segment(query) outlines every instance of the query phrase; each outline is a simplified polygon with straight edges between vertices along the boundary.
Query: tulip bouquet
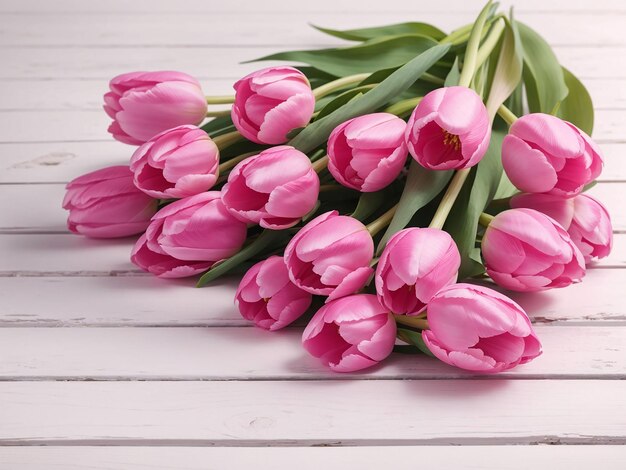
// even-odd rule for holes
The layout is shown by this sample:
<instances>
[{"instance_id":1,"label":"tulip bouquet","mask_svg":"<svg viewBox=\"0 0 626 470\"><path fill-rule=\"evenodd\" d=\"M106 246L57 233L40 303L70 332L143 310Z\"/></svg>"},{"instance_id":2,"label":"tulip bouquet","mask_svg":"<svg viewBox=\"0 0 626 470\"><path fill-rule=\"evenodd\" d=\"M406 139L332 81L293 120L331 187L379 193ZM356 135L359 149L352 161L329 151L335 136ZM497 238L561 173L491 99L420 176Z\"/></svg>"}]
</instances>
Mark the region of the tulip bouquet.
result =
<instances>
[{"instance_id":1,"label":"tulip bouquet","mask_svg":"<svg viewBox=\"0 0 626 470\"><path fill-rule=\"evenodd\" d=\"M590 137L594 113L589 95L578 79L559 64L550 47L535 31L488 3L474 22L447 34L432 25L416 22L345 31L317 29L354 43L342 48L281 52L259 60L290 61L306 65L269 67L251 73L234 83L235 96L205 96L197 80L181 72L133 72L113 78L103 107L113 121L108 131L119 141L138 146L126 166L109 167L80 177L68 184L65 202L70 230L91 237L119 237L140 234L130 258L140 268L163 279L200 275L200 287L229 272L243 273L234 301L242 316L262 328L275 332L312 313L302 337L303 348L337 372L353 372L379 363L393 351L423 353L460 368L478 372L501 372L541 355L541 345L524 310L500 291L528 292L565 287L584 278L585 264L609 254L613 240L609 214L599 201L583 193L601 173L602 157Z\"/></svg>"}]
</instances>

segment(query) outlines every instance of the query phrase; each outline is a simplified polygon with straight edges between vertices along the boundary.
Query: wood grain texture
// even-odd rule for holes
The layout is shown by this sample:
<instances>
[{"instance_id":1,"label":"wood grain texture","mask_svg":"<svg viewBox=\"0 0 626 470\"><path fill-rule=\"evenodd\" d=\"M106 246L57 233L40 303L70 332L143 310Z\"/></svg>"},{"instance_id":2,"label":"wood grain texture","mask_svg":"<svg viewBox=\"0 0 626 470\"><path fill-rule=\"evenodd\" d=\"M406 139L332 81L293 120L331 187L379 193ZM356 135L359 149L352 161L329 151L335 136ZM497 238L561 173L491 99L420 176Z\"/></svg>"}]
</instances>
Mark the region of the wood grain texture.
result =
<instances>
[{"instance_id":1,"label":"wood grain texture","mask_svg":"<svg viewBox=\"0 0 626 470\"><path fill-rule=\"evenodd\" d=\"M481 446L448 447L438 446L322 447L268 448L133 447L0 447L0 461L12 470L49 470L57 467L66 470L126 470L138 468L149 470L246 470L252 468L259 470L274 470L278 468L293 468L295 461L299 470L318 470L322 468L340 468L370 470L389 468L396 470L415 470L416 460L422 468L445 470L525 470L529 468L544 469L562 467L571 470L587 470L602 461L602 470L622 470L626 464L626 446L591 446Z\"/></svg>"},{"instance_id":2,"label":"wood grain texture","mask_svg":"<svg viewBox=\"0 0 626 470\"><path fill-rule=\"evenodd\" d=\"M0 382L0 445L154 445L244 445L265 446L288 445L481 444L579 443L626 444L626 381L562 380L496 380L455 381L437 380L371 381L139 382Z\"/></svg>"}]
</instances>

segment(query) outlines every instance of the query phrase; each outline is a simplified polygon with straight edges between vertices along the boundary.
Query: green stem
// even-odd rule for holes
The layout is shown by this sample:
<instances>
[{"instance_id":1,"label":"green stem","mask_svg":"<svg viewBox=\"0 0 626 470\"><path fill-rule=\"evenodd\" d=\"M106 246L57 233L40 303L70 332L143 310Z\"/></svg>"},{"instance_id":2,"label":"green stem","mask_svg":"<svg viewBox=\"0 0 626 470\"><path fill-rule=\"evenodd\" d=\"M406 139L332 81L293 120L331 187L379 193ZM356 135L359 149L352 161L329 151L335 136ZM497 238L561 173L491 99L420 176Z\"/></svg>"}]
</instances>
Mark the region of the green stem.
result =
<instances>
[{"instance_id":1,"label":"green stem","mask_svg":"<svg viewBox=\"0 0 626 470\"><path fill-rule=\"evenodd\" d=\"M478 51L480 44L481 37L487 18L491 9L492 0L489 0L485 6L481 11L473 27L467 44L463 67L459 81L459 85L462 86L469 87L477 68Z\"/></svg>"},{"instance_id":2,"label":"green stem","mask_svg":"<svg viewBox=\"0 0 626 470\"><path fill-rule=\"evenodd\" d=\"M208 105L227 104L231 104L235 101L235 96L233 95L228 95L226 96L206 96L206 101Z\"/></svg>"},{"instance_id":3,"label":"green stem","mask_svg":"<svg viewBox=\"0 0 626 470\"><path fill-rule=\"evenodd\" d=\"M416 97L397 102L385 109L384 112L396 115L397 116L401 116L409 112L412 112L415 107L419 104L423 97Z\"/></svg>"},{"instance_id":4,"label":"green stem","mask_svg":"<svg viewBox=\"0 0 626 470\"><path fill-rule=\"evenodd\" d=\"M370 73L364 73L343 77L325 84L313 90L314 97L317 100L332 93L337 90L355 84L360 83L371 75Z\"/></svg>"},{"instance_id":5,"label":"green stem","mask_svg":"<svg viewBox=\"0 0 626 470\"><path fill-rule=\"evenodd\" d=\"M220 111L207 111L206 116L207 117L220 117L229 116L231 115L231 111L229 110L222 110Z\"/></svg>"},{"instance_id":6,"label":"green stem","mask_svg":"<svg viewBox=\"0 0 626 470\"><path fill-rule=\"evenodd\" d=\"M237 131L232 132L217 136L212 139L215 144L221 151L225 148L242 139L243 139L242 135Z\"/></svg>"},{"instance_id":7,"label":"green stem","mask_svg":"<svg viewBox=\"0 0 626 470\"><path fill-rule=\"evenodd\" d=\"M429 227L434 228L442 229L453 205L470 171L470 167L462 170L458 170L455 174L444 195L434 215Z\"/></svg>"},{"instance_id":8,"label":"green stem","mask_svg":"<svg viewBox=\"0 0 626 470\"><path fill-rule=\"evenodd\" d=\"M411 316L403 315L399 315L393 314L394 318L396 322L404 325L423 330L428 329L428 324L427 320L423 318L419 318Z\"/></svg>"},{"instance_id":9,"label":"green stem","mask_svg":"<svg viewBox=\"0 0 626 470\"><path fill-rule=\"evenodd\" d=\"M254 151L252 152L248 152L233 158L224 162L219 165L219 172L221 173L225 171L229 170L236 166L237 164L245 159L258 153L258 152Z\"/></svg>"},{"instance_id":10,"label":"green stem","mask_svg":"<svg viewBox=\"0 0 626 470\"><path fill-rule=\"evenodd\" d=\"M503 18L499 18L492 26L490 31L483 43L478 50L476 62L476 69L480 68L488 58L498 43L504 31L506 23Z\"/></svg>"},{"instance_id":11,"label":"green stem","mask_svg":"<svg viewBox=\"0 0 626 470\"><path fill-rule=\"evenodd\" d=\"M479 224L485 227L488 227L495 217L491 215L484 212L480 214L479 219Z\"/></svg>"},{"instance_id":12,"label":"green stem","mask_svg":"<svg viewBox=\"0 0 626 470\"><path fill-rule=\"evenodd\" d=\"M373 237L390 223L398 207L398 203L377 219L366 226L366 228L372 237Z\"/></svg>"},{"instance_id":13,"label":"green stem","mask_svg":"<svg viewBox=\"0 0 626 470\"><path fill-rule=\"evenodd\" d=\"M327 166L329 158L326 154L325 156L319 159L312 163L312 166L316 173L318 173L325 169Z\"/></svg>"},{"instance_id":14,"label":"green stem","mask_svg":"<svg viewBox=\"0 0 626 470\"><path fill-rule=\"evenodd\" d=\"M505 120L510 127L517 119L518 119L516 115L509 109L504 105L500 105L500 106L497 111L497 113L501 118Z\"/></svg>"},{"instance_id":15,"label":"green stem","mask_svg":"<svg viewBox=\"0 0 626 470\"><path fill-rule=\"evenodd\" d=\"M427 73L423 73L420 77L421 80L438 85L443 85L445 84L445 80L432 74L425 72Z\"/></svg>"}]
</instances>

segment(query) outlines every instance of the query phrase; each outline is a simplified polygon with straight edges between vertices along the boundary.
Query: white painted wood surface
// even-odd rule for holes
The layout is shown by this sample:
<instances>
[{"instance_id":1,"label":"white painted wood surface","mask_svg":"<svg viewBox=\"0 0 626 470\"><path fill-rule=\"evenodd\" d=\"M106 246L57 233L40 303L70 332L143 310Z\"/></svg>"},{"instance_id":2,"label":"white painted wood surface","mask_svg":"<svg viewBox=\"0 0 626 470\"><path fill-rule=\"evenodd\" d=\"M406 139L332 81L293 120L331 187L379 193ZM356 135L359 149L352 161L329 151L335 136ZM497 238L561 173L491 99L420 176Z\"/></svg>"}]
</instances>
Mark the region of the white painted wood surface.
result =
<instances>
[{"instance_id":1,"label":"white painted wood surface","mask_svg":"<svg viewBox=\"0 0 626 470\"><path fill-rule=\"evenodd\" d=\"M616 232L614 253L590 269L584 282L565 290L514 296L531 314L546 351L537 361L498 377L478 378L424 357L394 355L386 364L362 374L338 375L326 371L300 349L298 327L274 335L249 327L233 308L234 278L205 289L193 289L191 280L163 281L138 272L127 260L132 240L96 242L67 234L61 203L64 183L78 175L105 165L124 164L134 149L110 140L100 102L110 76L134 69L181 69L199 77L207 93L228 94L233 80L260 65L239 62L282 49L324 47L340 43L309 28L307 22L338 28L362 27L394 21L421 20L449 28L472 21L483 0L447 0L439 2L396 0L367 4L360 0L300 2L277 0L271 2L190 0L174 3L164 0L88 2L77 0L5 0L0 3L0 383L0 470L169 468L174 469L312 468L514 468L626 469L626 437L626 301L626 213L623 209L626 178L626 4L620 0L531 0L501 2L548 39L563 63L584 79L597 106L595 136L606 155L606 168L593 192L610 208ZM566 446L538 446L529 444L574 444Z\"/></svg>"}]
</instances>

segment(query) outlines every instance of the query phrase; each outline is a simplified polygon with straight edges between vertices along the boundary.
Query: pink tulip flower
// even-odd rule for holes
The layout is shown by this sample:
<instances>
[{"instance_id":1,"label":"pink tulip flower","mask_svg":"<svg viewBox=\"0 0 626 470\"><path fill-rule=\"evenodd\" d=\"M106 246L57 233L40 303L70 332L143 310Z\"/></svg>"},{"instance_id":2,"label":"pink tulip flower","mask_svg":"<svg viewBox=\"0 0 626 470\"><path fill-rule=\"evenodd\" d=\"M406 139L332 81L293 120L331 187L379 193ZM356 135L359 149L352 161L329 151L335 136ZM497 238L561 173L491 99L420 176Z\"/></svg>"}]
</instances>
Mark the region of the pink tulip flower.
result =
<instances>
[{"instance_id":1,"label":"pink tulip flower","mask_svg":"<svg viewBox=\"0 0 626 470\"><path fill-rule=\"evenodd\" d=\"M273 331L283 328L293 322L306 312L312 301L312 295L296 287L289 279L288 272L282 257L273 256L252 266L246 273L240 283L235 296L235 303L244 318L255 323L255 325L268 330Z\"/></svg>"},{"instance_id":2,"label":"pink tulip flower","mask_svg":"<svg viewBox=\"0 0 626 470\"><path fill-rule=\"evenodd\" d=\"M528 193L514 196L511 200L511 207L516 208L524 207L536 210L551 217L567 230L572 240L582 253L586 263L598 258L604 258L610 254L613 240L612 225L608 211L598 200L586 194L581 194L573 198L565 198L550 194L536 194Z\"/></svg>"},{"instance_id":3,"label":"pink tulip flower","mask_svg":"<svg viewBox=\"0 0 626 470\"><path fill-rule=\"evenodd\" d=\"M403 120L394 115L386 113L376 113L358 117L347 121L335 128L329 137L327 151L329 159L328 164L328 170L339 183L349 188L364 192L372 192L377 191L387 186L397 178L405 164L408 152L404 139L406 124Z\"/></svg>"},{"instance_id":4,"label":"pink tulip flower","mask_svg":"<svg viewBox=\"0 0 626 470\"><path fill-rule=\"evenodd\" d=\"M463 169L474 166L483 158L489 145L491 131L488 113L480 97L471 89L459 86L436 89L430 92L423 98L413 112L408 122L405 136L409 152L418 163L427 169L436 170Z\"/></svg>"},{"instance_id":5,"label":"pink tulip flower","mask_svg":"<svg viewBox=\"0 0 626 470\"><path fill-rule=\"evenodd\" d=\"M482 373L497 373L531 361L542 353L541 344L534 331L527 315L519 305L505 296L491 289L469 284L455 284L444 288L432 298L428 306L428 321L429 329L422 332L423 340L431 352L442 361L459 368Z\"/></svg>"},{"instance_id":6,"label":"pink tulip flower","mask_svg":"<svg viewBox=\"0 0 626 470\"><path fill-rule=\"evenodd\" d=\"M566 230L550 217L531 209L521 208L504 211L496 216L485 231L482 242L482 252L487 272L496 283L510 290L526 292L563 287L580 281L585 274L585 267L583 255L573 242Z\"/></svg>"},{"instance_id":7,"label":"pink tulip flower","mask_svg":"<svg viewBox=\"0 0 626 470\"><path fill-rule=\"evenodd\" d=\"M134 174L134 181L136 186L150 196L157 198L183 198L207 191L216 183L219 169L219 150L207 133L195 126L189 125L182 125L158 134L136 150L131 158L130 167Z\"/></svg>"},{"instance_id":8,"label":"pink tulip flower","mask_svg":"<svg viewBox=\"0 0 626 470\"><path fill-rule=\"evenodd\" d=\"M379 260L376 271L375 282L379 300L382 305L395 314L415 315L422 312L432 297L443 287L456 282L460 265L460 255L457 247L449 234L443 230L432 228L408 228L398 232L390 238Z\"/></svg>"},{"instance_id":9,"label":"pink tulip flower","mask_svg":"<svg viewBox=\"0 0 626 470\"><path fill-rule=\"evenodd\" d=\"M221 201L220 193L215 191L202 193L173 202L159 211L153 218L146 231L145 238L140 239L133 252L132 261L142 269L164 277L181 277L188 276L207 269L215 262L229 257L238 252L245 242L247 229L246 224L238 220L230 214ZM156 264L162 266L152 267Z\"/></svg>"},{"instance_id":10,"label":"pink tulip flower","mask_svg":"<svg viewBox=\"0 0 626 470\"><path fill-rule=\"evenodd\" d=\"M301 229L291 240L285 250L285 262L288 268L291 281L300 288L313 294L329 296L328 301L357 292L365 285L373 270L370 266L374 251L374 246L372 238L364 225L352 217L338 215L338 211L331 211L318 216Z\"/></svg>"},{"instance_id":11,"label":"pink tulip flower","mask_svg":"<svg viewBox=\"0 0 626 470\"><path fill-rule=\"evenodd\" d=\"M150 222L150 218L155 214L158 202L137 189L133 184L133 176L128 166L112 166L83 175L71 181L67 186L67 190L63 203L63 208L70 211L67 224L70 231L94 238L111 238L124 237L141 233L146 229Z\"/></svg>"},{"instance_id":12,"label":"pink tulip flower","mask_svg":"<svg viewBox=\"0 0 626 470\"><path fill-rule=\"evenodd\" d=\"M305 215L315 207L319 192L319 178L306 155L292 147L286 146L278 146L266 150L241 162L232 170L222 191L222 200L233 215L243 221L258 224L265 228L279 230L293 226Z\"/></svg>"},{"instance_id":13,"label":"pink tulip flower","mask_svg":"<svg viewBox=\"0 0 626 470\"><path fill-rule=\"evenodd\" d=\"M259 70L244 77L233 85L236 92L231 114L233 123L242 135L253 142L272 145L281 144L288 140L287 135L291 130L306 126L310 120L314 111L315 99L308 80L304 74L292 67L278 66Z\"/></svg>"},{"instance_id":14,"label":"pink tulip flower","mask_svg":"<svg viewBox=\"0 0 626 470\"><path fill-rule=\"evenodd\" d=\"M163 131L185 124L197 125L205 118L207 109L206 99L198 81L194 78L184 73L172 71L160 71L156 72L132 72L116 76L110 82L110 91L104 95L104 111L114 120L108 130L116 140L133 145L142 144Z\"/></svg>"},{"instance_id":15,"label":"pink tulip flower","mask_svg":"<svg viewBox=\"0 0 626 470\"><path fill-rule=\"evenodd\" d=\"M601 173L603 162L599 149L587 134L569 122L547 114L537 113L523 116L516 120L502 144L502 163L507 175L513 184L522 191L529 193L549 193L566 197L571 197L580 193L586 184L590 183Z\"/></svg>"},{"instance_id":16,"label":"pink tulip flower","mask_svg":"<svg viewBox=\"0 0 626 470\"><path fill-rule=\"evenodd\" d=\"M313 317L303 333L302 341L305 349L312 355L336 372L352 372L376 365L392 352L396 335L396 325L392 315L378 301L375 295L361 294L341 298L326 304Z\"/></svg>"}]
</instances>

